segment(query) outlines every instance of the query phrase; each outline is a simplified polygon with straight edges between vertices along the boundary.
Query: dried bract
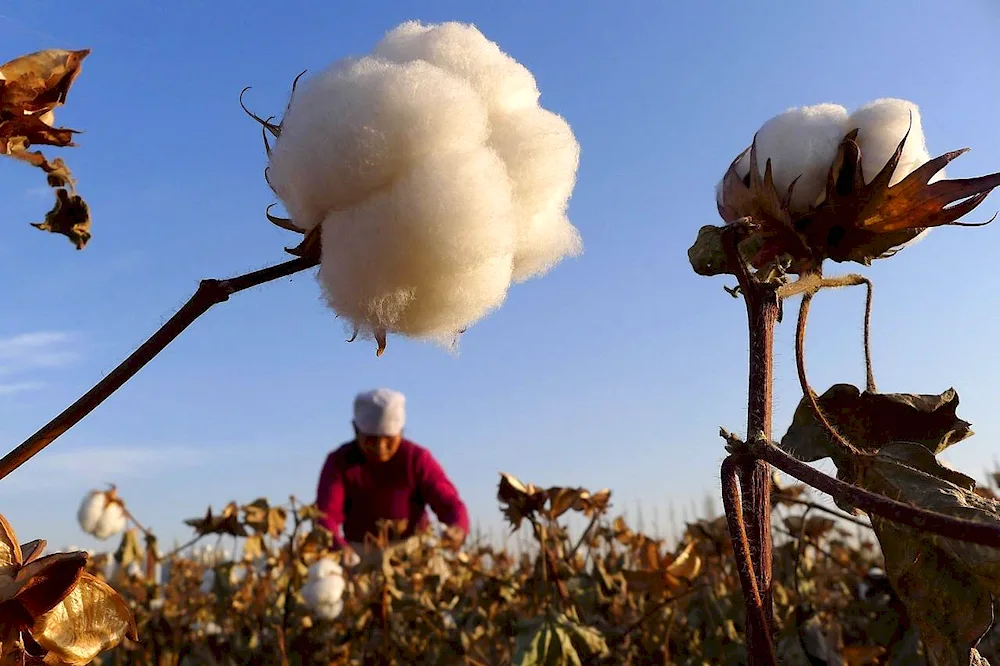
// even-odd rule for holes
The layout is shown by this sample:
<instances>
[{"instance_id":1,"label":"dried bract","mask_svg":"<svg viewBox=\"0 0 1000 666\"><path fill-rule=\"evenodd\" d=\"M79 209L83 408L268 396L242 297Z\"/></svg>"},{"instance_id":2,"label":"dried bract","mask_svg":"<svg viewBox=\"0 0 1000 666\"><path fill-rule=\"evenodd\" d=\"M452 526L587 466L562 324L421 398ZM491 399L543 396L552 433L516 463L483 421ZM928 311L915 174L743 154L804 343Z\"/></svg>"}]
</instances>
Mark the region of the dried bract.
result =
<instances>
[{"instance_id":1,"label":"dried bract","mask_svg":"<svg viewBox=\"0 0 1000 666\"><path fill-rule=\"evenodd\" d=\"M90 53L89 49L72 51L60 49L51 49L22 56L0 66L0 152L28 163L45 171L48 184L56 189L57 205L47 214L44 222L31 224L42 230L66 235L78 249L83 249L91 237L89 208L81 197L75 193L75 183L65 163L60 159L49 162L41 152L28 152L32 145L73 146L72 138L76 130L54 127L54 109L64 103L71 85L79 74L82 61Z\"/></svg>"},{"instance_id":2,"label":"dried bract","mask_svg":"<svg viewBox=\"0 0 1000 666\"><path fill-rule=\"evenodd\" d=\"M1000 182L1000 173L970 179L938 180L945 166L966 150L952 151L931 160L926 151L916 105L900 100L879 100L847 117L846 112L817 114L824 122L786 122L763 126L751 146L732 162L717 190L719 215L730 225L749 218L756 241L749 263L758 269L777 264L797 274L818 271L824 259L870 264L873 259L886 257L930 228L957 223L958 219L975 209ZM694 269L702 275L730 271L721 262L722 255L703 229L690 258ZM778 116L798 113L806 118L820 107L808 107ZM839 139L831 144L830 135L841 118ZM817 179L817 167L822 166L823 179Z\"/></svg>"}]
</instances>

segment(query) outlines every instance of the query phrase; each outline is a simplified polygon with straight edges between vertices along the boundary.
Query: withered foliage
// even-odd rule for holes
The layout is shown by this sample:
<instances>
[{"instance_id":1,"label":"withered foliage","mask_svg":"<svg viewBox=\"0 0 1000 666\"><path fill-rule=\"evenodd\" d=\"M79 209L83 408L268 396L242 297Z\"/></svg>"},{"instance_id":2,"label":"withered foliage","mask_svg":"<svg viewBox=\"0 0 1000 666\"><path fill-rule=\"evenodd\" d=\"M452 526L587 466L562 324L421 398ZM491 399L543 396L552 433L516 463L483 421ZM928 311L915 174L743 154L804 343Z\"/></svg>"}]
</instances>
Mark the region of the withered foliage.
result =
<instances>
[{"instance_id":1,"label":"withered foliage","mask_svg":"<svg viewBox=\"0 0 1000 666\"><path fill-rule=\"evenodd\" d=\"M780 445L804 461L831 456L838 469L838 477L865 489L902 502L961 519L1000 525L1000 504L991 493L978 492L975 480L941 462L936 455L972 434L969 423L957 417L958 395L952 388L939 395L899 394L877 394L841 384L832 387L818 399L823 415L836 432L847 437L859 452L854 456L832 447L830 432L815 417L805 397ZM937 666L965 666L988 663L977 648L994 623L994 598L1000 594L1000 550L920 531L871 514L871 522L884 553L886 574L921 634L925 647Z\"/></svg>"},{"instance_id":2,"label":"withered foliage","mask_svg":"<svg viewBox=\"0 0 1000 666\"><path fill-rule=\"evenodd\" d=\"M161 578L151 579L134 565L146 562L138 537L126 535L112 563L93 557L85 571L119 591L135 613L139 637L101 655L101 665L216 665L517 664L677 664L687 666L746 663L744 606L724 517L690 522L676 543L637 530L612 512L612 494L570 486L542 488L502 473L497 490L502 512L534 538L529 547L503 548L472 537L457 551L428 531L404 540L395 537L405 526L386 521L353 566L346 565L342 612L333 620L322 619L309 606L303 593L309 567L322 557L342 562L329 532L311 522L320 518L315 506L274 505L261 498L244 506L232 501L225 509L188 522L196 536L237 547L234 555L221 557L184 550L165 556ZM815 498L802 488L774 480L775 508L774 596L779 663L800 666L817 664L919 666L928 664L926 653L938 649L933 631L909 609L915 589L934 589L905 581L922 580L912 571L900 573L892 568L902 555L889 551L884 562L871 530L840 522L814 508ZM987 578L992 571L971 553L937 541L921 547L955 571L956 563ZM954 614L949 621L978 632L982 614L962 612L977 606L950 601L937 607ZM984 656L998 655L1000 635L993 631L977 646ZM893 584L868 571L884 566ZM215 571L209 591L203 587L207 569Z\"/></svg>"},{"instance_id":3,"label":"withered foliage","mask_svg":"<svg viewBox=\"0 0 1000 666\"><path fill-rule=\"evenodd\" d=\"M49 49L18 57L0 66L0 149L3 153L41 169L46 175L49 186L55 189L56 203L43 222L31 224L42 230L65 235L78 249L83 249L91 237L89 207L76 192L74 179L61 157L49 161L41 151L30 149L34 146L74 147L73 136L79 131L55 126L55 109L65 103L70 87L79 74L82 62L90 53L90 49L78 50Z\"/></svg>"},{"instance_id":4,"label":"withered foliage","mask_svg":"<svg viewBox=\"0 0 1000 666\"><path fill-rule=\"evenodd\" d=\"M19 545L15 532L4 517L0 515L0 664L8 665L34 663L55 666L79 666L90 663L102 652L118 645L127 639L137 640L137 629L133 616L125 600L106 582L86 571L89 556L81 551L43 555L46 544L42 539Z\"/></svg>"}]
</instances>

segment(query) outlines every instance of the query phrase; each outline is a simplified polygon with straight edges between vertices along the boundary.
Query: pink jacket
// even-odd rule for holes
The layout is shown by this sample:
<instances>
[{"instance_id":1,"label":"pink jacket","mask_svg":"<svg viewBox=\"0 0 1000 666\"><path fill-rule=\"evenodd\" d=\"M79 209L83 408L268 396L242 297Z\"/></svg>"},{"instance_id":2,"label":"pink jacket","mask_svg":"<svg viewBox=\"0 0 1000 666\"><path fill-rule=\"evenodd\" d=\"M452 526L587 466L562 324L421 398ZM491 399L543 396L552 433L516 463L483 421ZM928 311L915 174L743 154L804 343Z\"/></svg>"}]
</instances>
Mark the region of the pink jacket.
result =
<instances>
[{"instance_id":1,"label":"pink jacket","mask_svg":"<svg viewBox=\"0 0 1000 666\"><path fill-rule=\"evenodd\" d=\"M316 504L325 516L320 523L333 533L336 547L343 547L346 542L362 542L366 533L377 534L377 520L407 520L406 537L428 525L426 507L430 506L440 522L450 526L458 526L468 533L469 521L467 510L456 489L432 454L423 447L404 439L395 455L385 463L367 461L356 442L346 443L330 453L325 462L319 480Z\"/></svg>"}]
</instances>

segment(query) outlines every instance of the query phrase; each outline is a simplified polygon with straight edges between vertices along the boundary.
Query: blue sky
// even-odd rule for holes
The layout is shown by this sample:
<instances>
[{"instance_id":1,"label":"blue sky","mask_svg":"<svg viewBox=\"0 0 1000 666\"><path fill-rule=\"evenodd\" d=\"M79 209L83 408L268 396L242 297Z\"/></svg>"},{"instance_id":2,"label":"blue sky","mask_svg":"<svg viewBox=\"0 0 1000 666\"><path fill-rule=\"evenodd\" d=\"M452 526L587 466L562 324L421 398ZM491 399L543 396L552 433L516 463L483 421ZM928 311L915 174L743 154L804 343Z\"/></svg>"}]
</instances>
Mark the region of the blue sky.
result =
<instances>
[{"instance_id":1,"label":"blue sky","mask_svg":"<svg viewBox=\"0 0 1000 666\"><path fill-rule=\"evenodd\" d=\"M719 426L742 431L745 417L745 308L721 289L733 281L693 275L685 254L701 224L718 223L713 186L762 121L788 107L831 101L852 108L877 97L904 97L919 103L931 153L973 147L949 168L951 178L1000 171L998 7L987 0L970 0L955 12L942 2L745 3L741 2L504 3L414 2L100 2L81 10L56 1L18 1L5 4L0 19L4 60L41 48L93 48L58 123L84 131L76 148L50 152L66 158L92 208L95 238L84 251L30 227L51 205L41 174L13 161L0 162L6 194L0 272L0 437L12 448L114 367L187 299L202 277L224 277L278 262L291 238L263 218L273 198L262 176L265 159L257 127L238 107L239 90L252 84L246 101L261 114L281 113L294 75L370 49L383 33L406 19L468 21L534 72L545 105L570 121L583 149L570 215L584 237L586 253L539 279L514 287L504 307L464 335L460 355L394 338L380 360L369 343L345 344L342 324L323 306L315 280L307 273L245 293L212 310L104 405L0 486L0 507L23 537L91 546L74 522L79 499L90 488L114 481L134 512L168 541L190 535L180 521L229 500L311 498L325 453L349 437L350 399L360 389L388 385L408 393L411 437L434 450L484 527L500 525L494 491L500 469L536 483L612 487L619 509L642 504L647 520L674 504L678 512L718 490ZM1000 325L992 268L1000 227L939 230L890 261L863 271L876 281L874 328L875 371L883 391L937 392L955 386L978 435L947 454L949 461L978 476L994 462L1000 429L995 382L1000 366L993 342ZM862 290L825 294L815 302L808 352L811 379L820 390L837 381L864 383L861 343ZM778 332L776 434L782 432L798 399L789 318ZM994 195L970 219L986 219L1000 207Z\"/></svg>"}]
</instances>

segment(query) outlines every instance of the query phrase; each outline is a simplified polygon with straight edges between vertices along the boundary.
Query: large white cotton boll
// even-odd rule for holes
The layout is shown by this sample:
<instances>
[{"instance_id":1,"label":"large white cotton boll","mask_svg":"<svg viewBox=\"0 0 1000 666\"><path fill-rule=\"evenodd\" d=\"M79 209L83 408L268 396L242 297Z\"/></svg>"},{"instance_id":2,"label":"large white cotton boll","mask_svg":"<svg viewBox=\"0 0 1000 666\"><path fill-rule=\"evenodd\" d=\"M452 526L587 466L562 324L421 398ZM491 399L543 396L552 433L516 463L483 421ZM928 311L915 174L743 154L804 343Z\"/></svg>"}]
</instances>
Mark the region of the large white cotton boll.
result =
<instances>
[{"instance_id":1,"label":"large white cotton boll","mask_svg":"<svg viewBox=\"0 0 1000 666\"><path fill-rule=\"evenodd\" d=\"M391 332L452 345L459 334L503 304L509 285L544 273L564 258L582 252L582 240L565 214L579 165L580 148L566 120L538 106L539 92L532 74L472 26L455 23L429 25L409 21L386 34L370 57L340 61L297 86L269 161L269 181L296 226L307 231L321 225L321 265L318 277L330 307L364 338Z\"/></svg>"},{"instance_id":2,"label":"large white cotton boll","mask_svg":"<svg viewBox=\"0 0 1000 666\"><path fill-rule=\"evenodd\" d=\"M107 497L105 493L101 491L92 491L86 495L82 502L78 511L78 522L85 533L92 534L96 528L107 503Z\"/></svg>"},{"instance_id":3,"label":"large white cotton boll","mask_svg":"<svg viewBox=\"0 0 1000 666\"><path fill-rule=\"evenodd\" d=\"M545 272L565 257L578 255L582 250L582 239L565 214L569 198L575 185L580 153L579 145L565 119L549 111L536 106L514 112L494 115L489 144L503 159L512 183L518 232L518 240L514 257L513 277L515 281L522 281Z\"/></svg>"},{"instance_id":4,"label":"large white cotton boll","mask_svg":"<svg viewBox=\"0 0 1000 666\"><path fill-rule=\"evenodd\" d=\"M127 519L122 505L116 502L111 502L106 505L91 533L95 537L100 540L105 540L124 531L127 525Z\"/></svg>"},{"instance_id":5,"label":"large white cotton boll","mask_svg":"<svg viewBox=\"0 0 1000 666\"><path fill-rule=\"evenodd\" d=\"M790 184L796 181L789 207L793 212L805 212L823 194L829 170L836 156L839 145L848 131L848 113L844 107L836 104L819 104L790 109L770 119L761 126L756 135L757 162L760 175L764 176L767 160L770 159L774 183L779 195L784 196ZM741 175L749 172L749 152L740 163L745 170Z\"/></svg>"},{"instance_id":6,"label":"large white cotton boll","mask_svg":"<svg viewBox=\"0 0 1000 666\"><path fill-rule=\"evenodd\" d=\"M859 129L857 143L861 149L863 170L866 182L870 182L883 168L894 153L903 137L907 136L898 164L890 180L890 186L895 185L920 166L930 160L923 131L918 105L906 100L885 98L868 103L852 113L848 120L849 130ZM931 182L944 178L944 170L932 177Z\"/></svg>"},{"instance_id":7,"label":"large white cotton boll","mask_svg":"<svg viewBox=\"0 0 1000 666\"><path fill-rule=\"evenodd\" d=\"M400 64L370 57L336 64L315 76L300 83L283 120L281 135L271 152L268 175L270 184L281 199L295 225L308 230L319 224L329 211L348 209L391 183L427 155L452 150L466 150L483 144L488 134L486 105L467 82L427 63L419 61Z\"/></svg>"},{"instance_id":8,"label":"large white cotton boll","mask_svg":"<svg viewBox=\"0 0 1000 666\"><path fill-rule=\"evenodd\" d=\"M418 21L408 21L388 32L374 49L374 55L397 62L424 60L466 80L480 93L492 110L507 111L535 106L540 96L534 77L529 70L501 50L497 44L489 40L473 25L450 22L434 25L425 25Z\"/></svg>"},{"instance_id":9,"label":"large white cotton boll","mask_svg":"<svg viewBox=\"0 0 1000 666\"><path fill-rule=\"evenodd\" d=\"M334 212L324 221L320 279L331 308L360 326L366 335L377 329L393 330L417 337L447 339L503 303L510 277L516 230L510 221L511 210L510 183L501 161L492 151L482 148L467 153L432 156L400 178L392 188L351 209Z\"/></svg>"}]
</instances>

